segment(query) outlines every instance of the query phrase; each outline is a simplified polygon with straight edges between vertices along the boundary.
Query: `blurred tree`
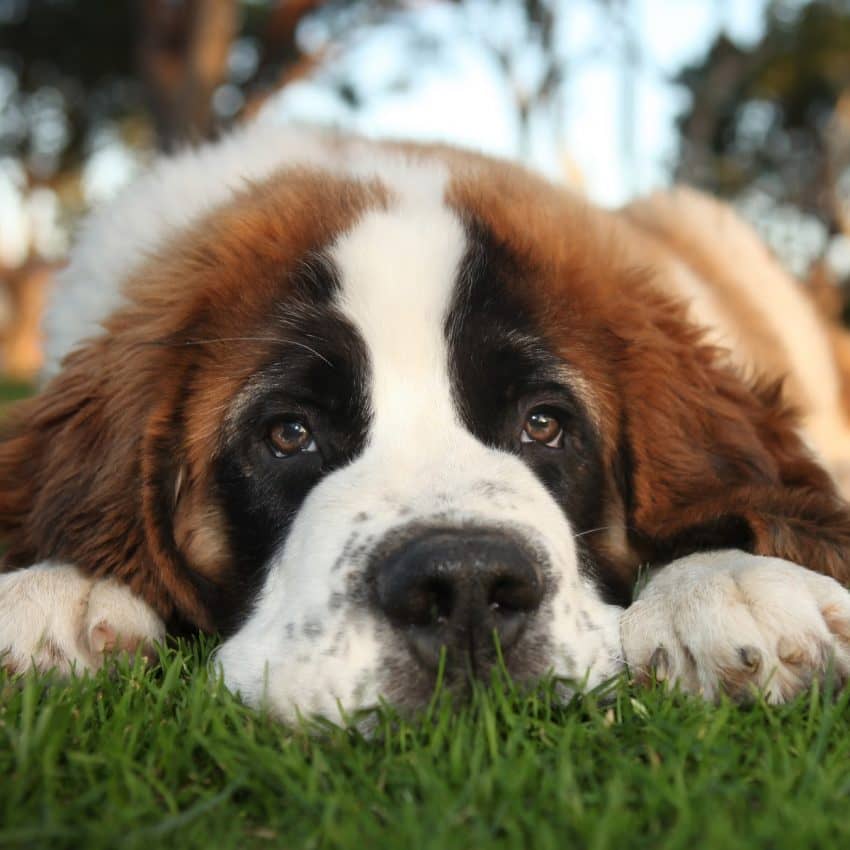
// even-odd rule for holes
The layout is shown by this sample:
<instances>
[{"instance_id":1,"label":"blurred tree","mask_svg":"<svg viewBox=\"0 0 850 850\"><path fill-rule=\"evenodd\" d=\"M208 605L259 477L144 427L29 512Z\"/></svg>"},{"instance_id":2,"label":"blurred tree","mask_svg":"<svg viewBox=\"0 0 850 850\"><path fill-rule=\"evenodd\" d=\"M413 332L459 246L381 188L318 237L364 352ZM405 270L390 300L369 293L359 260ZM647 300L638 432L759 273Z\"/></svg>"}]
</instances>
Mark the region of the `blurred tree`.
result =
<instances>
[{"instance_id":1,"label":"blurred tree","mask_svg":"<svg viewBox=\"0 0 850 850\"><path fill-rule=\"evenodd\" d=\"M0 369L23 376L37 369L39 314L51 266L43 261L59 259L64 245L60 217L70 221L86 206L84 169L99 149L116 145L133 158L143 158L156 147L169 150L182 143L207 138L238 116L245 101L304 62L304 54L295 36L303 17L344 5L340 0L288 0L284 2L221 0L0 0ZM126 164L118 171L125 175L133 169Z\"/></svg>"},{"instance_id":2,"label":"blurred tree","mask_svg":"<svg viewBox=\"0 0 850 850\"><path fill-rule=\"evenodd\" d=\"M295 34L299 21L308 14L330 10L342 3L301 0L278 2L219 0L0 0L0 155L12 155L25 163L32 178L41 182L63 173L86 157L93 135L105 125L124 125L123 130L135 132L134 143L143 144L138 132L151 134L159 148L170 148L181 142L207 137L236 116L245 98L303 58ZM234 38L240 35L243 61L233 63ZM229 86L224 97L215 97L223 86Z\"/></svg>"},{"instance_id":3,"label":"blurred tree","mask_svg":"<svg viewBox=\"0 0 850 850\"><path fill-rule=\"evenodd\" d=\"M802 272L808 261L829 248L833 234L850 233L847 199L850 194L850 6L849 0L813 0L805 5L791 0L773 0L767 10L764 34L754 47L738 47L722 34L713 42L703 61L683 71L678 79L690 95L690 106L679 119L681 143L676 178L701 185L724 196L755 205L761 219L771 225L765 233L779 252Z\"/></svg>"},{"instance_id":4,"label":"blurred tree","mask_svg":"<svg viewBox=\"0 0 850 850\"><path fill-rule=\"evenodd\" d=\"M132 20L124 3L70 2L43 0L8 0L0 4L0 116L0 155L11 156L26 164L27 170L35 180L48 180L68 163L83 156L89 130L98 123L132 111L141 98L140 86L134 81Z\"/></svg>"},{"instance_id":5,"label":"blurred tree","mask_svg":"<svg viewBox=\"0 0 850 850\"><path fill-rule=\"evenodd\" d=\"M269 94L321 67L329 88L352 110L383 95L415 84L424 67L445 58L445 43L420 27L422 8L439 0L241 0L0 0L0 156L10 156L23 163L30 181L51 184L73 172L89 154L98 134L107 128L122 135L132 147L170 149L182 143L207 138L245 113L252 114ZM503 79L504 91L516 110L520 153L528 153L531 124L546 111L557 134L559 101L568 60L561 45L567 7L558 0L443 0L443 5L458 9L461 35L480 50ZM355 80L350 65L335 67L333 61L361 32L391 22L402 45L399 61L382 82ZM619 18L630 0L596 0L597 5ZM299 37L305 23L310 25L311 38Z\"/></svg>"},{"instance_id":6,"label":"blurred tree","mask_svg":"<svg viewBox=\"0 0 850 850\"><path fill-rule=\"evenodd\" d=\"M137 53L141 76L147 85L150 104L160 146L168 150L183 141L196 141L210 136L215 126L213 103L214 91L227 79L228 59L237 24L237 8L233 0L187 0L181 4L166 0L139 0L137 7L138 24Z\"/></svg>"}]
</instances>

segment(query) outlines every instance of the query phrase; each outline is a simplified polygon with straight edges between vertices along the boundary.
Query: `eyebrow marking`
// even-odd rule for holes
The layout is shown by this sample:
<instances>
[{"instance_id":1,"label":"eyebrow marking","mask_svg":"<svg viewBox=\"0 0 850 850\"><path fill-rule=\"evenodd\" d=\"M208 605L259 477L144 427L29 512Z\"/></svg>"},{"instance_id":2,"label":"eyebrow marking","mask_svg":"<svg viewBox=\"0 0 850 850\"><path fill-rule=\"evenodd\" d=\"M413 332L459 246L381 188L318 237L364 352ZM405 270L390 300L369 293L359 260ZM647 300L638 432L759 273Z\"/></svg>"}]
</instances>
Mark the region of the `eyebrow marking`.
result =
<instances>
[{"instance_id":1,"label":"eyebrow marking","mask_svg":"<svg viewBox=\"0 0 850 850\"><path fill-rule=\"evenodd\" d=\"M444 427L461 426L450 386L449 352L443 329L453 301L458 271L466 248L466 235L458 216L444 204L441 172L416 166L407 169L393 204L386 209L368 211L332 248L331 255L342 282L337 307L357 329L369 353L371 407L373 414L370 436L371 444L398 447L397 433L422 431L422 423L442 423ZM403 453L413 464L416 455L406 449ZM439 440L437 427L431 429L434 440Z\"/></svg>"},{"instance_id":2,"label":"eyebrow marking","mask_svg":"<svg viewBox=\"0 0 850 850\"><path fill-rule=\"evenodd\" d=\"M556 368L558 380L565 385L572 391L584 407L594 426L599 431L602 427L602 418L597 399L591 388L590 382L577 370L569 364L563 363Z\"/></svg>"}]
</instances>

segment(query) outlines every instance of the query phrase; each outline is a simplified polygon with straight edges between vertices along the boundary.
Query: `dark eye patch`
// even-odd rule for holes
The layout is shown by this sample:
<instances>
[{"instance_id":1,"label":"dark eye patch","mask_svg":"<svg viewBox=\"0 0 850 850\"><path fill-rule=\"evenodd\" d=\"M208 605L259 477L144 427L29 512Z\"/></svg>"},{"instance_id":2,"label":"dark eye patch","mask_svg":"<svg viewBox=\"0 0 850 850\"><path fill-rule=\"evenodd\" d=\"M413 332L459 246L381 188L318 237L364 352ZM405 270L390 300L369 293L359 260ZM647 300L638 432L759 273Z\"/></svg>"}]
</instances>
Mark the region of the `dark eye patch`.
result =
<instances>
[{"instance_id":1,"label":"dark eye patch","mask_svg":"<svg viewBox=\"0 0 850 850\"><path fill-rule=\"evenodd\" d=\"M537 357L532 356L527 347L511 359L502 351L492 361L485 355L475 364L458 352L455 373L455 390L464 423L471 433L488 446L519 455L558 502L576 533L601 525L603 513L604 476L600 437L586 409L570 386L554 377L565 371L564 364L541 346ZM522 442L521 435L528 416L534 410L542 410L558 420L563 429L563 439L556 449L537 442ZM472 348L480 336L475 326L485 318L480 315L466 330L466 345ZM463 344L463 334L458 342L460 348Z\"/></svg>"},{"instance_id":2,"label":"dark eye patch","mask_svg":"<svg viewBox=\"0 0 850 850\"><path fill-rule=\"evenodd\" d=\"M216 495L226 515L231 548L234 554L233 593L229 601L228 620L222 627L225 632L237 626L262 583L269 560L282 544L303 501L324 476L355 459L365 446L370 416L367 394L369 362L365 346L354 328L329 305L323 308L311 304L308 309L291 308L284 322L262 334L280 341L271 345L265 365L256 372L234 406L215 465ZM309 429L317 450L279 457L269 450L268 431L282 421L298 421Z\"/></svg>"},{"instance_id":3,"label":"dark eye patch","mask_svg":"<svg viewBox=\"0 0 850 850\"><path fill-rule=\"evenodd\" d=\"M455 300L446 323L454 398L458 411L468 430L486 445L519 455L559 504L576 534L603 525L605 480L600 437L591 415L570 383L571 368L563 352L555 352L536 316L546 313L532 300L548 290L541 270L533 268L478 223L468 222L469 249L459 271ZM564 426L563 446L556 449L535 442L523 444L519 438L528 412L539 407L551 412Z\"/></svg>"}]
</instances>

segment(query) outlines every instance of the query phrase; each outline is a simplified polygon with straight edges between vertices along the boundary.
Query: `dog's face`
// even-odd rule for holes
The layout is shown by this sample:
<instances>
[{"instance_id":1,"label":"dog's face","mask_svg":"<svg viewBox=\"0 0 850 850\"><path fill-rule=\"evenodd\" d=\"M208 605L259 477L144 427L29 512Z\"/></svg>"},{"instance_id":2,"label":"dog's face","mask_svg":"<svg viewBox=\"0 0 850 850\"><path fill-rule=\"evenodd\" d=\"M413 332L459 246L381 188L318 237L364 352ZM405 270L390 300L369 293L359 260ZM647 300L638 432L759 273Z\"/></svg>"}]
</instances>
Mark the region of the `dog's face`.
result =
<instances>
[{"instance_id":1,"label":"dog's face","mask_svg":"<svg viewBox=\"0 0 850 850\"><path fill-rule=\"evenodd\" d=\"M124 579L173 625L219 630L226 636L218 655L228 685L285 717L297 710L335 715L386 698L402 706L419 706L429 697L440 665L451 688L488 673L500 653L509 672L521 681L548 673L595 683L620 668L617 606L627 603L638 562L659 563L681 550L684 531L691 548L750 544L759 530L735 509L687 514L693 503L752 484L779 481L779 463L766 443L768 408L714 362L679 309L658 294L629 259L629 232L620 222L509 166L437 150L381 153L365 177L340 165L286 170L265 179L179 233L134 272L104 332L76 350L41 396L23 407L0 448L0 512L13 566L54 558ZM791 456L791 436L780 447Z\"/></svg>"},{"instance_id":2,"label":"dog's face","mask_svg":"<svg viewBox=\"0 0 850 850\"><path fill-rule=\"evenodd\" d=\"M214 474L240 575L254 576L256 590L242 611L229 610L233 634L219 652L227 682L255 701L264 696L278 709L295 704L309 711L331 712L337 699L346 707L372 704L382 695L400 704L419 704L430 695L443 649L448 683L463 682L470 672L486 675L500 650L511 673L522 679L552 670L560 675L597 681L617 668L617 616L581 569L576 534L604 526L604 472L593 406L582 377L541 333L532 270L511 254L485 226L446 204L438 171L410 174L400 193L365 211L329 244L313 246L296 273L297 289L281 298L262 335L275 341L269 357L227 406ZM423 188L411 179L437 181Z\"/></svg>"}]
</instances>

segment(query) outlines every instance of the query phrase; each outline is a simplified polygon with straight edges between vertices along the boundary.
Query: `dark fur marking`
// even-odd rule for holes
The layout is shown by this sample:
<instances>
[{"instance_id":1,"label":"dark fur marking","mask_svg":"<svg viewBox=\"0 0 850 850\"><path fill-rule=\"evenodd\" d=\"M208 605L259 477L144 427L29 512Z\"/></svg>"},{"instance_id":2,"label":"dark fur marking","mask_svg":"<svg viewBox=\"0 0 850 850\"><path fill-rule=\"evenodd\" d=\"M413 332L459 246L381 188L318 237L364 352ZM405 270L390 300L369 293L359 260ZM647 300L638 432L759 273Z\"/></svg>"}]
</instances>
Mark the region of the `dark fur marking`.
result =
<instances>
[{"instance_id":1,"label":"dark fur marking","mask_svg":"<svg viewBox=\"0 0 850 850\"><path fill-rule=\"evenodd\" d=\"M225 509L235 569L232 585L241 592L230 601L231 615L224 628L226 633L238 628L264 580L269 561L280 548L305 497L326 474L356 459L365 444L370 416L366 394L368 355L360 336L328 300L337 287L332 280L326 280L330 266L326 261L298 285L311 286L309 303L291 298L264 333L281 341L253 380L258 390L240 410L216 464L215 473L218 496ZM274 456L265 440L271 423L294 416L308 422L320 450L283 459ZM299 343L304 338L311 340L307 348Z\"/></svg>"},{"instance_id":2,"label":"dark fur marking","mask_svg":"<svg viewBox=\"0 0 850 850\"><path fill-rule=\"evenodd\" d=\"M576 534L604 525L605 470L601 449L601 438L590 415L573 389L564 380L567 352L557 350L536 317L533 286L516 287L517 281L533 280L541 272L496 239L480 223L469 221L466 226L470 246L459 273L457 292L445 326L451 355L453 393L456 405L468 430L486 445L520 456L555 500ZM522 443L520 437L528 411L538 407L553 411L564 427L564 447L552 448L535 443ZM476 486L487 497L517 495L509 487L486 481ZM592 562L591 540L583 547Z\"/></svg>"},{"instance_id":3,"label":"dark fur marking","mask_svg":"<svg viewBox=\"0 0 850 850\"><path fill-rule=\"evenodd\" d=\"M318 619L307 619L302 626L302 632L304 636L312 639L320 637L324 632L324 626Z\"/></svg>"},{"instance_id":4,"label":"dark fur marking","mask_svg":"<svg viewBox=\"0 0 850 850\"><path fill-rule=\"evenodd\" d=\"M585 630L590 631L599 631L599 626L593 622L588 613L582 608L579 612L579 616L582 624Z\"/></svg>"}]
</instances>

